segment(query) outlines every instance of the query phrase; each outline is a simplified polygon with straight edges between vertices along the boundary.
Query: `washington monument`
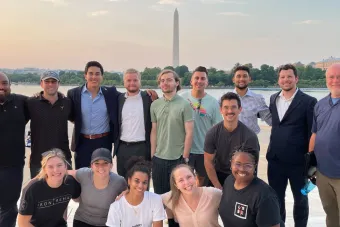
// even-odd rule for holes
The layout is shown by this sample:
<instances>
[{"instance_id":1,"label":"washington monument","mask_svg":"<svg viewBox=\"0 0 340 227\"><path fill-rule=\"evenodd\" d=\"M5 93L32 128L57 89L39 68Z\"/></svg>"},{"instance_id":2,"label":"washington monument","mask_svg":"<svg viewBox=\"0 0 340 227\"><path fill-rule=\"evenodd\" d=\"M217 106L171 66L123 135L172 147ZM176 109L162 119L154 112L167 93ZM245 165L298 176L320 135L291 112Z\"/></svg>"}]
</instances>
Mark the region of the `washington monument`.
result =
<instances>
[{"instance_id":1,"label":"washington monument","mask_svg":"<svg viewBox=\"0 0 340 227\"><path fill-rule=\"evenodd\" d=\"M174 14L174 19L173 36L173 67L175 67L179 66L179 17L178 12L176 7Z\"/></svg>"}]
</instances>

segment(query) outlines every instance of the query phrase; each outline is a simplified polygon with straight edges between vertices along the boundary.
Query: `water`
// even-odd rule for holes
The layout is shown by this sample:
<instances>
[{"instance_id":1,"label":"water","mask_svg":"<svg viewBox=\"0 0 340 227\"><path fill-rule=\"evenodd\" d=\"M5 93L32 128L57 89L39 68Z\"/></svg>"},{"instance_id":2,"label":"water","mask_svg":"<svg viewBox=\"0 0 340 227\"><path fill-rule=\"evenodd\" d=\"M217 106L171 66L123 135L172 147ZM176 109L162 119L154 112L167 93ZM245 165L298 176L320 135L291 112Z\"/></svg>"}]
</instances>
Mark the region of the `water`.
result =
<instances>
[{"instance_id":1,"label":"water","mask_svg":"<svg viewBox=\"0 0 340 227\"><path fill-rule=\"evenodd\" d=\"M316 186L317 185L313 184L311 180L308 180L308 181L305 185L301 190L301 193L306 196L307 194L313 190Z\"/></svg>"}]
</instances>

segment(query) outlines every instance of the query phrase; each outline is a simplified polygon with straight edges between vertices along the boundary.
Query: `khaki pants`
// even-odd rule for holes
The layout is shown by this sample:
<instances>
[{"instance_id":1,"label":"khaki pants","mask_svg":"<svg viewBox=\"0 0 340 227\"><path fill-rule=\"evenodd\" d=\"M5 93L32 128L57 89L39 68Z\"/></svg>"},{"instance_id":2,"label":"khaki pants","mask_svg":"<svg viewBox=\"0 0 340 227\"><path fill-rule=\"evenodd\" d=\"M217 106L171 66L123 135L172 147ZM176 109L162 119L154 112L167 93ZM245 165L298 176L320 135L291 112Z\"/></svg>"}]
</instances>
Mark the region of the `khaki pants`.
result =
<instances>
[{"instance_id":1,"label":"khaki pants","mask_svg":"<svg viewBox=\"0 0 340 227\"><path fill-rule=\"evenodd\" d=\"M340 225L340 214L339 210L340 202L340 179L334 178L330 178L322 174L321 174L318 170L316 174L317 178L316 182L318 187L320 197L323 207L324 210L326 214L326 221L327 227L339 227Z\"/></svg>"}]
</instances>

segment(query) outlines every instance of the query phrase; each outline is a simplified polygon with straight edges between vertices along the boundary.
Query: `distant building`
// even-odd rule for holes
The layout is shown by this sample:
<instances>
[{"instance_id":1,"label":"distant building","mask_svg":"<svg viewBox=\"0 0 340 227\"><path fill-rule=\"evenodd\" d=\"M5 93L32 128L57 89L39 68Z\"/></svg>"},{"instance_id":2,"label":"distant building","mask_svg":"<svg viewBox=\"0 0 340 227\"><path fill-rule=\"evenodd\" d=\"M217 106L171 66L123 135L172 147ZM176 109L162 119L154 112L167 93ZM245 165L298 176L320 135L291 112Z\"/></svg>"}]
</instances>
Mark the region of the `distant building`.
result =
<instances>
[{"instance_id":1,"label":"distant building","mask_svg":"<svg viewBox=\"0 0 340 227\"><path fill-rule=\"evenodd\" d=\"M179 67L179 15L176 7L174 14L174 18L173 33L173 66L175 69L178 65Z\"/></svg>"},{"instance_id":2,"label":"distant building","mask_svg":"<svg viewBox=\"0 0 340 227\"><path fill-rule=\"evenodd\" d=\"M323 59L322 61L318 62L315 63L314 68L319 68L323 70L325 70L333 64L338 63L340 63L340 58L337 58L331 57L327 59Z\"/></svg>"}]
</instances>

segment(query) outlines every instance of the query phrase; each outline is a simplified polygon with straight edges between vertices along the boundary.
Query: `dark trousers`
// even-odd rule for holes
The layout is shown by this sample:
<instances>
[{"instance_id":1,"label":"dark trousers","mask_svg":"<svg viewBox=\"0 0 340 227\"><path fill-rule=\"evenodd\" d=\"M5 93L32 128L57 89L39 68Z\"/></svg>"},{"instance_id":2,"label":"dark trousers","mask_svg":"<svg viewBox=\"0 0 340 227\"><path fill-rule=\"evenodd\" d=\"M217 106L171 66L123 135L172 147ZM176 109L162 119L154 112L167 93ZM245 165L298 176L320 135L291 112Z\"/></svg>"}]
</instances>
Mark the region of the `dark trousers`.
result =
<instances>
[{"instance_id":1,"label":"dark trousers","mask_svg":"<svg viewBox=\"0 0 340 227\"><path fill-rule=\"evenodd\" d=\"M180 164L184 163L184 161L182 157L176 160L167 160L163 159L153 156L152 161L152 177L154 189L155 194L163 194L170 191L170 175L173 168Z\"/></svg>"},{"instance_id":2,"label":"dark trousers","mask_svg":"<svg viewBox=\"0 0 340 227\"><path fill-rule=\"evenodd\" d=\"M41 169L41 165L38 165L30 164L30 173L31 179L35 178L39 173ZM67 160L68 164L67 166L68 170L72 170L72 160Z\"/></svg>"},{"instance_id":3,"label":"dark trousers","mask_svg":"<svg viewBox=\"0 0 340 227\"><path fill-rule=\"evenodd\" d=\"M118 146L116 157L117 155L117 171L120 176L126 177L127 171L126 166L125 166L127 162L131 157L136 156L143 157L147 161L151 151L148 148L145 142L137 143L128 143L120 142L119 147Z\"/></svg>"},{"instance_id":4,"label":"dark trousers","mask_svg":"<svg viewBox=\"0 0 340 227\"><path fill-rule=\"evenodd\" d=\"M76 149L75 156L75 169L77 169L85 167L90 167L91 160L91 156L94 150L98 149L99 148L106 148L112 152L112 144L111 135L106 136L96 139L88 139L80 135L79 141Z\"/></svg>"},{"instance_id":5,"label":"dark trousers","mask_svg":"<svg viewBox=\"0 0 340 227\"><path fill-rule=\"evenodd\" d=\"M74 219L73 222L73 227L107 227L105 226L96 226L85 223L81 221L77 220Z\"/></svg>"},{"instance_id":6,"label":"dark trousers","mask_svg":"<svg viewBox=\"0 0 340 227\"><path fill-rule=\"evenodd\" d=\"M280 204L280 212L282 220L285 221L286 217L285 202L285 194L287 186L289 180L294 199L293 215L295 224L296 227L305 227L307 226L309 211L308 200L307 196L302 195L301 190L304 186L306 179L304 175L304 165L298 166L280 163L279 161L274 161L268 160L268 168L267 172L269 185L276 191Z\"/></svg>"},{"instance_id":7,"label":"dark trousers","mask_svg":"<svg viewBox=\"0 0 340 227\"><path fill-rule=\"evenodd\" d=\"M216 171L217 177L219 181L219 182L223 188L224 183L226 179L230 174ZM213 187L214 187L214 186L210 180L209 181L207 185Z\"/></svg>"},{"instance_id":8,"label":"dark trousers","mask_svg":"<svg viewBox=\"0 0 340 227\"><path fill-rule=\"evenodd\" d=\"M20 196L23 178L23 166L18 167L0 167L0 226L9 227L15 227L16 223L17 214L18 214L17 202Z\"/></svg>"}]
</instances>

